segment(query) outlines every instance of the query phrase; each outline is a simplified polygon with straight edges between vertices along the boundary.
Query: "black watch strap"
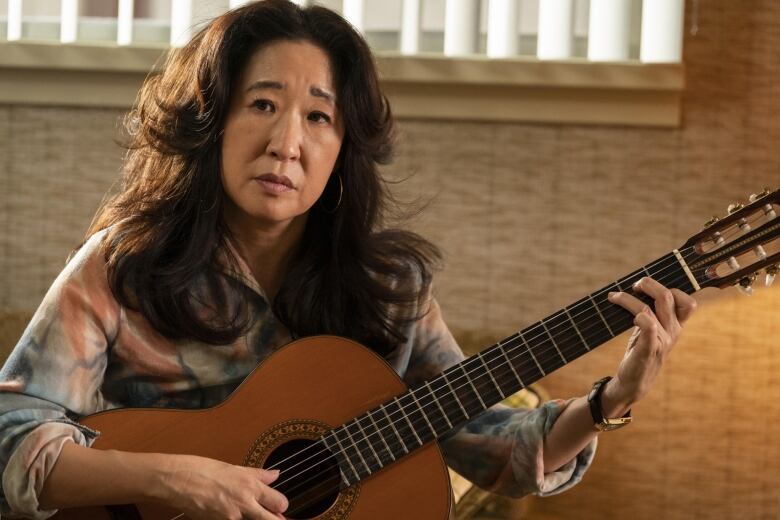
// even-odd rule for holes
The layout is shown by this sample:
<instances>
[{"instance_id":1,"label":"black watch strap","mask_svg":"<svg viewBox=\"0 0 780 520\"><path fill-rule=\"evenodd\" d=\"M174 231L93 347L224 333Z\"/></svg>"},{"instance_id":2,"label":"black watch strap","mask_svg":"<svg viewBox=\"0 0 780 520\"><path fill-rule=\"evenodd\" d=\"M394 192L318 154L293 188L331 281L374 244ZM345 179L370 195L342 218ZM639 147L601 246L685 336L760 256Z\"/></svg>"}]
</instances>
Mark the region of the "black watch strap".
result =
<instances>
[{"instance_id":1,"label":"black watch strap","mask_svg":"<svg viewBox=\"0 0 780 520\"><path fill-rule=\"evenodd\" d=\"M604 417L601 405L601 395L605 386L612 378L610 375L595 382L587 398L589 405L590 412L594 422L594 426L601 431L608 431L616 429L626 425L632 420L630 408L625 415L619 418L609 419Z\"/></svg>"}]
</instances>

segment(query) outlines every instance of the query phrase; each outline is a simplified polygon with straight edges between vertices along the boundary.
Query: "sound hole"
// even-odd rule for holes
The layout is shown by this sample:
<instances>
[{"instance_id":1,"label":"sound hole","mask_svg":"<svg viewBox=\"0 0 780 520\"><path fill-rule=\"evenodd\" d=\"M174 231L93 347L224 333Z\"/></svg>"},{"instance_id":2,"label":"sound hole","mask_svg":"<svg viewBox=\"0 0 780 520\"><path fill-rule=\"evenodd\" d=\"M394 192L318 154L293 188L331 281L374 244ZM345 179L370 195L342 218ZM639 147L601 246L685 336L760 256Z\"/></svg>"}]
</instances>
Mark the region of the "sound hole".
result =
<instances>
[{"instance_id":1,"label":"sound hole","mask_svg":"<svg viewBox=\"0 0 780 520\"><path fill-rule=\"evenodd\" d=\"M303 439L296 439L283 444L273 450L263 465L266 469L281 469L280 477L271 486L284 494L290 502L284 517L293 520L300 520L316 517L332 506L338 497L341 480L338 465L335 459L323 445L315 440Z\"/></svg>"}]
</instances>

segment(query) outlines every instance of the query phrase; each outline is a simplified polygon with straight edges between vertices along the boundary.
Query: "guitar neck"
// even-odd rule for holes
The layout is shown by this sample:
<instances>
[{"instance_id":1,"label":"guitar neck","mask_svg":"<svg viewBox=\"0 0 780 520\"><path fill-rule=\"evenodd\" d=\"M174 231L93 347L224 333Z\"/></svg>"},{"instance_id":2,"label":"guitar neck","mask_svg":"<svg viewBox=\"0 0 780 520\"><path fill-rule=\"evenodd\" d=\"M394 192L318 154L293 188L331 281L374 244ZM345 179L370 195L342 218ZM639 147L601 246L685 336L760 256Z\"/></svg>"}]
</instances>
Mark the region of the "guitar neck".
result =
<instances>
[{"instance_id":1,"label":"guitar neck","mask_svg":"<svg viewBox=\"0 0 780 520\"><path fill-rule=\"evenodd\" d=\"M352 485L399 458L428 442L445 436L496 403L592 350L625 331L633 325L633 314L607 301L607 294L613 290L633 293L632 284L644 276L651 276L670 288L676 288L690 294L699 288L680 253L674 251L587 296L449 368L437 377L418 385L390 401L330 431L323 439L340 460L345 485ZM634 295L650 303L645 294Z\"/></svg>"}]
</instances>

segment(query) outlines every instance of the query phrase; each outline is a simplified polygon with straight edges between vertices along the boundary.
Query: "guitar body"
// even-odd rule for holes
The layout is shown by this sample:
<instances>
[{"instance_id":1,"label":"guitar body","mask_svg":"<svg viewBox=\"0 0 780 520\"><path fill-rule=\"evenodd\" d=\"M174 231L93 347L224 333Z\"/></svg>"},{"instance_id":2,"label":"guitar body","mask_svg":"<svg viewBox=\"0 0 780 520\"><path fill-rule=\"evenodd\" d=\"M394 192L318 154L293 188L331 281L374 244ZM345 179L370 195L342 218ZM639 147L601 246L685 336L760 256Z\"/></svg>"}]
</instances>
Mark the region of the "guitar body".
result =
<instances>
[{"instance_id":1,"label":"guitar body","mask_svg":"<svg viewBox=\"0 0 780 520\"><path fill-rule=\"evenodd\" d=\"M326 429L340 424L403 393L407 388L392 368L376 354L354 342L337 337L319 336L296 341L282 348L257 367L228 399L216 407L200 410L139 409L107 411L85 418L82 423L103 433L93 448L129 451L200 455L236 464L269 467L269 457L286 458L290 452L300 448L300 444L284 453L285 448L320 436ZM290 518L395 520L399 519L443 520L451 517L452 509L448 472L437 444L431 442L355 485L332 494L318 509ZM93 519L140 518L147 520L181 518L178 511L150 504L138 504L108 510L102 507L61 510L56 519Z\"/></svg>"}]
</instances>

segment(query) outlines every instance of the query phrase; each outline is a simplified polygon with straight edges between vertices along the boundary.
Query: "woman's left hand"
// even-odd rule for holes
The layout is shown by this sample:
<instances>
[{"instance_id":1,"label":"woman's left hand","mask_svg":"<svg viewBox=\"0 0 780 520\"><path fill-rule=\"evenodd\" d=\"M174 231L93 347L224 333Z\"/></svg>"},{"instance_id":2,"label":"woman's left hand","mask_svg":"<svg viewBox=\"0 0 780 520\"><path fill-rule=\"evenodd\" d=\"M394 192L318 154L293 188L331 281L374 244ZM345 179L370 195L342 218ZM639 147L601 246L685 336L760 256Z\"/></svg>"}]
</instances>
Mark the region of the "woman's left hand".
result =
<instances>
[{"instance_id":1,"label":"woman's left hand","mask_svg":"<svg viewBox=\"0 0 780 520\"><path fill-rule=\"evenodd\" d=\"M609 382L602 397L605 415L613 417L624 413L648 392L660 371L664 362L680 336L682 326L696 309L696 302L692 297L677 289L668 289L652 278L646 277L639 280L634 286L635 291L642 292L653 298L655 311L634 296L624 292L610 293L609 301L623 307L636 316L633 322L636 326L629 340L625 355L618 368L617 376Z\"/></svg>"}]
</instances>

